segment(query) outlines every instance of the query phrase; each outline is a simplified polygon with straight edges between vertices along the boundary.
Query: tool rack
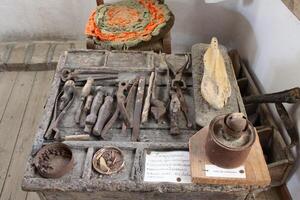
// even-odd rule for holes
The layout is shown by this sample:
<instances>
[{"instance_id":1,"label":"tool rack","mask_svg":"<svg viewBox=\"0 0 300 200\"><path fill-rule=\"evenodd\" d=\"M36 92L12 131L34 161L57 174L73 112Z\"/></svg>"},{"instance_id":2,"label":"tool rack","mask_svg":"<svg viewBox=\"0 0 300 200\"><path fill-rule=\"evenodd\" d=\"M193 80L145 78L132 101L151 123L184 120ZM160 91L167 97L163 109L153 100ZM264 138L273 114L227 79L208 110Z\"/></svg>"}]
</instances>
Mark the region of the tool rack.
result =
<instances>
[{"instance_id":1,"label":"tool rack","mask_svg":"<svg viewBox=\"0 0 300 200\"><path fill-rule=\"evenodd\" d=\"M240 186L234 185L216 185L184 183L143 182L145 163L145 154L153 150L160 151L181 150L188 151L188 139L201 128L194 123L193 128L187 128L183 113L179 117L179 126L182 134L175 136L169 135L169 122L157 124L151 116L148 122L140 125L140 142L131 142L131 130L127 129L126 135L121 134L121 124L118 120L109 132L112 136L112 140L76 141L65 141L64 143L70 146L74 156L75 166L69 173L58 179L44 179L36 171L33 165L34 154L40 149L42 145L51 142L44 139L44 134L51 120L55 99L63 85L60 76L60 71L64 68L77 69L75 68L110 70L119 72L119 79L129 79L134 74L146 74L146 87L151 72L159 63L159 54L151 52L131 51L80 50L67 51L61 56L45 108L44 115L38 128L31 155L28 160L22 186L24 190L37 192L42 199L111 199L211 199L249 199L255 190L265 188L257 185ZM97 150L106 146L114 146L121 149L125 158L125 167L119 173L108 176L97 173L92 167L92 157ZM81 86L77 84L77 90L74 102L59 125L62 136L78 134L82 134L82 130L74 121L74 115L79 98ZM189 109L190 118L195 119L194 97L192 73L191 65L183 77L187 84L187 88L184 93ZM232 92L239 106L243 112L244 108L233 71L229 73L231 84L234 85ZM181 63L185 56L181 54L171 54L166 56L169 62L176 64ZM162 76L159 81L160 95L165 95L166 79ZM96 84L112 87L117 87L116 83L103 81Z\"/></svg>"}]
</instances>

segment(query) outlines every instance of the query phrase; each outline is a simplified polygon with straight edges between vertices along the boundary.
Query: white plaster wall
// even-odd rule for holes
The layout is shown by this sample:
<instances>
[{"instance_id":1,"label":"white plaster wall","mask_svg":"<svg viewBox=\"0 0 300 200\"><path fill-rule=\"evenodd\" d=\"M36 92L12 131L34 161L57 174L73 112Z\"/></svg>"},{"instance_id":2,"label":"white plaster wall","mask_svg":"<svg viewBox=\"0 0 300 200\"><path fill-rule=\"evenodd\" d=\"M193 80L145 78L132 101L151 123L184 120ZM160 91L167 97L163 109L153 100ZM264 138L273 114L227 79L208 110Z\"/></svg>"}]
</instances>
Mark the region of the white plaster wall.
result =
<instances>
[{"instance_id":1,"label":"white plaster wall","mask_svg":"<svg viewBox=\"0 0 300 200\"><path fill-rule=\"evenodd\" d=\"M95 0L50 0L46 1L42 0L0 0L0 22L1 26L0 31L0 40L5 41L28 39L46 39L83 38L84 27L91 10L95 5Z\"/></svg>"},{"instance_id":2,"label":"white plaster wall","mask_svg":"<svg viewBox=\"0 0 300 200\"><path fill-rule=\"evenodd\" d=\"M224 44L228 47L236 47L240 52L249 62L266 92L273 92L300 85L299 77L300 71L300 22L285 6L280 0L229 0L215 4L205 4L203 0L165 0L176 16L175 24L172 30L172 36L173 52L189 51L193 43L201 42L208 42L212 36L218 36L220 43ZM39 0L0 0L0 41L25 40L48 39L83 39L85 24L91 11L95 6L95 0L51 0L47 1ZM298 199L300 195L298 188L300 184L300 171L299 168L289 182L288 186L294 198ZM300 126L299 116L300 112L296 105L289 111L297 122L297 126ZM116 1L118 0L108 0L108 2Z\"/></svg>"}]
</instances>

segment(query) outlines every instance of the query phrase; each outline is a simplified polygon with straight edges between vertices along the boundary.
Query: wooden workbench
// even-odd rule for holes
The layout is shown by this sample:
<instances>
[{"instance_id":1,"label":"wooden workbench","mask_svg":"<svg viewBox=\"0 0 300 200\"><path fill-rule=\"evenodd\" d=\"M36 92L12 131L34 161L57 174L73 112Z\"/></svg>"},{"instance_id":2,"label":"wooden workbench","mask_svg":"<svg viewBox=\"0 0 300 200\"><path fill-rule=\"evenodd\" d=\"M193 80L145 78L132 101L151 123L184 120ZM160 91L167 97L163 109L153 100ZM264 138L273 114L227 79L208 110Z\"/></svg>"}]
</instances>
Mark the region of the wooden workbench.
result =
<instances>
[{"instance_id":1,"label":"wooden workbench","mask_svg":"<svg viewBox=\"0 0 300 200\"><path fill-rule=\"evenodd\" d=\"M198 185L190 183L165 183L159 182L155 183L143 181L145 166L145 152L151 150L161 151L180 150L188 151L188 139L201 128L195 125L193 129L186 128L183 115L180 116L181 135L175 137L168 134L169 132L169 123L157 125L152 118L148 123L141 125L140 142L130 142L130 132L124 135L120 134L121 122L117 123L110 132L113 138L109 141L80 141L82 142L69 141L64 143L70 146L73 152L76 164L72 171L58 179L46 179L39 176L36 172L32 164L33 155L41 146L50 141L45 141L43 136L51 118L55 99L62 85L58 71L65 67L72 68L84 68L89 67L110 69L112 68L125 74L124 77L131 73L149 74L157 64L158 59L158 55L151 52L136 52L102 51L83 50L79 51L70 51L61 56L54 79L43 117L37 133L32 152L28 160L22 186L26 191L36 191L39 195L45 199L112 199L116 198L121 199L169 199L173 198L180 199L245 199L250 197L252 192L266 188L255 183L246 186L228 185L202 184ZM95 151L104 146L110 146L108 145L117 146L122 150L125 156L126 165L120 173L112 176L101 176L92 169L91 164L91 160ZM74 104L70 109L59 127L62 135L81 134L81 129L75 125L74 118L75 107L78 96ZM185 96L188 102L190 114L193 119L195 115L194 110L193 86L191 68L184 76L188 86L185 92ZM179 63L183 60L183 55L169 55L166 57L174 63ZM233 93L238 96L237 100L239 108L243 108L243 104L241 100L238 88L234 88ZM163 89L165 86L165 80L162 79L160 85ZM231 78L235 81L235 77Z\"/></svg>"}]
</instances>

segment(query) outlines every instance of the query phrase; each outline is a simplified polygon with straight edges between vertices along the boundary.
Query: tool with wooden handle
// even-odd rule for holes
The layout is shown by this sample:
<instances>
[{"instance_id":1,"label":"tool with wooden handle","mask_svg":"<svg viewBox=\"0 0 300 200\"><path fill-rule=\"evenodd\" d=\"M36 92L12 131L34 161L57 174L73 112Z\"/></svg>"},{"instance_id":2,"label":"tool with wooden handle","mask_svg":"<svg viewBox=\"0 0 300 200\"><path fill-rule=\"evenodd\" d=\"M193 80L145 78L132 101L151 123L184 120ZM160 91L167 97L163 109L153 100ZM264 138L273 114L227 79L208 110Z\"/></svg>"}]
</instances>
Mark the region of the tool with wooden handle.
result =
<instances>
[{"instance_id":1,"label":"tool with wooden handle","mask_svg":"<svg viewBox=\"0 0 300 200\"><path fill-rule=\"evenodd\" d=\"M137 78L133 80L133 83L128 93L126 100L126 110L129 116L129 118L132 122L133 121L133 117L135 101L136 95L139 79ZM122 128L122 132L121 130L122 135L124 135L127 128L132 128L132 123L130 127L127 127L125 123L123 121Z\"/></svg>"},{"instance_id":2,"label":"tool with wooden handle","mask_svg":"<svg viewBox=\"0 0 300 200\"><path fill-rule=\"evenodd\" d=\"M105 93L102 86L98 86L96 89L96 94L93 100L90 111L90 114L86 117L84 131L85 133L89 133L90 134L95 123L97 119L97 114L103 102L104 97Z\"/></svg>"},{"instance_id":3,"label":"tool with wooden handle","mask_svg":"<svg viewBox=\"0 0 300 200\"><path fill-rule=\"evenodd\" d=\"M90 110L93 99L93 95L88 95L86 99L85 104L83 108L82 113L80 119L80 128L84 128L85 126L85 121L88 114Z\"/></svg>"},{"instance_id":4,"label":"tool with wooden handle","mask_svg":"<svg viewBox=\"0 0 300 200\"><path fill-rule=\"evenodd\" d=\"M89 141L95 139L88 134L81 134L79 135L69 135L62 137L61 137L60 141Z\"/></svg>"},{"instance_id":5,"label":"tool with wooden handle","mask_svg":"<svg viewBox=\"0 0 300 200\"><path fill-rule=\"evenodd\" d=\"M101 132L105 124L109 118L110 117L113 104L113 100L112 93L105 97L105 98L104 102L99 111L96 123L93 129L93 135L98 136L102 135L101 134Z\"/></svg>"},{"instance_id":6,"label":"tool with wooden handle","mask_svg":"<svg viewBox=\"0 0 300 200\"><path fill-rule=\"evenodd\" d=\"M87 81L88 78L91 77L95 80L107 80L116 79L118 78L118 74L114 72L105 72L97 70L73 70L66 68L65 68L61 70L61 74L60 74L62 81L72 80L78 82L83 81Z\"/></svg>"},{"instance_id":7,"label":"tool with wooden handle","mask_svg":"<svg viewBox=\"0 0 300 200\"><path fill-rule=\"evenodd\" d=\"M179 87L177 87L176 90L177 95L180 102L180 107L185 117L186 121L186 126L189 128L191 128L193 125L192 121L189 116L188 107L188 106L183 93L181 88Z\"/></svg>"},{"instance_id":8,"label":"tool with wooden handle","mask_svg":"<svg viewBox=\"0 0 300 200\"><path fill-rule=\"evenodd\" d=\"M129 82L120 82L119 85L118 90L116 95L117 97L117 105L121 114L123 118L122 118L127 127L131 126L131 119L130 121L128 113L125 107L126 100L125 91L127 91L129 86Z\"/></svg>"},{"instance_id":9,"label":"tool with wooden handle","mask_svg":"<svg viewBox=\"0 0 300 200\"><path fill-rule=\"evenodd\" d=\"M59 112L61 112L66 106L73 96L73 95L75 88L75 82L71 80L69 80L64 84L63 89L63 94L60 98L59 107Z\"/></svg>"},{"instance_id":10,"label":"tool with wooden handle","mask_svg":"<svg viewBox=\"0 0 300 200\"><path fill-rule=\"evenodd\" d=\"M151 112L155 119L158 123L161 123L162 119L166 112L166 109L165 102L161 101L163 100L158 99L158 95L157 97L159 91L158 90L157 84L158 80L158 68L156 68L155 71L153 87L151 99Z\"/></svg>"},{"instance_id":11,"label":"tool with wooden handle","mask_svg":"<svg viewBox=\"0 0 300 200\"><path fill-rule=\"evenodd\" d=\"M83 110L86 114L87 113L90 111L94 96L92 95L88 95L88 96L85 103Z\"/></svg>"},{"instance_id":12,"label":"tool with wooden handle","mask_svg":"<svg viewBox=\"0 0 300 200\"><path fill-rule=\"evenodd\" d=\"M139 138L140 130L141 114L142 110L144 94L145 86L145 78L146 77L142 76L139 81L139 83L137 91L135 106L134 114L133 119L133 124L132 137L132 141L138 141L141 139Z\"/></svg>"},{"instance_id":13,"label":"tool with wooden handle","mask_svg":"<svg viewBox=\"0 0 300 200\"><path fill-rule=\"evenodd\" d=\"M86 97L90 94L92 87L93 82L94 82L93 78L89 77L86 83L82 89L80 98L80 102L79 107L76 112L75 115L75 121L78 125L80 122L80 118L83 110L84 104Z\"/></svg>"},{"instance_id":14,"label":"tool with wooden handle","mask_svg":"<svg viewBox=\"0 0 300 200\"><path fill-rule=\"evenodd\" d=\"M107 140L111 139L111 135L108 134L108 132L111 128L120 114L121 114L123 120L126 125L126 126L130 127L131 125L130 118L128 113L125 107L126 100L125 91L127 91L129 86L129 81L123 81L118 83L118 89L116 93L117 101L117 105L116 109L114 113L107 123L105 125L101 132L101 138L105 139L103 140ZM123 110L121 113L121 109Z\"/></svg>"},{"instance_id":15,"label":"tool with wooden handle","mask_svg":"<svg viewBox=\"0 0 300 200\"><path fill-rule=\"evenodd\" d=\"M180 134L180 130L178 124L178 118L180 111L180 101L178 97L176 92L175 91L171 91L171 95L170 110L170 134L173 135L178 135Z\"/></svg>"},{"instance_id":16,"label":"tool with wooden handle","mask_svg":"<svg viewBox=\"0 0 300 200\"><path fill-rule=\"evenodd\" d=\"M74 94L75 90L74 83L71 79L69 83L65 82L66 87L64 87L64 90L60 92L56 98L54 108L52 119L50 124L44 135L44 138L48 140L51 139L53 139L58 140L60 137L59 129L58 128L58 124L65 114L72 104L74 100ZM57 116L57 111L59 106L58 103L58 99L61 99L63 95L64 92L67 92L67 96L66 97L70 95L71 98L70 98L68 102L64 102L64 104L67 103L58 115Z\"/></svg>"},{"instance_id":17,"label":"tool with wooden handle","mask_svg":"<svg viewBox=\"0 0 300 200\"><path fill-rule=\"evenodd\" d=\"M113 137L112 136L111 134L108 134L108 132L112 127L118 117L119 113L120 113L119 109L118 105L114 113L107 123L105 125L100 134L101 134L101 138L105 140L109 140Z\"/></svg>"}]
</instances>

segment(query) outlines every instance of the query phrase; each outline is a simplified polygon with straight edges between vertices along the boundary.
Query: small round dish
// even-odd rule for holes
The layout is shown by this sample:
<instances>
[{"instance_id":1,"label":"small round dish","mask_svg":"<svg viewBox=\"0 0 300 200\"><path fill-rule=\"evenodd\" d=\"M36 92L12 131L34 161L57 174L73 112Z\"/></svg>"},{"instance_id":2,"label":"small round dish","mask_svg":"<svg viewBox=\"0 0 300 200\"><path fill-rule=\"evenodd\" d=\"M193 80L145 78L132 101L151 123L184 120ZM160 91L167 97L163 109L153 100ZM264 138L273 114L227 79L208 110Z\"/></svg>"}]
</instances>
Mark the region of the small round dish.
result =
<instances>
[{"instance_id":1,"label":"small round dish","mask_svg":"<svg viewBox=\"0 0 300 200\"><path fill-rule=\"evenodd\" d=\"M122 152L119 148L115 147L107 146L109 147L104 147L99 150L94 154L92 164L93 164L93 168L99 173L107 175L110 175L118 172L123 168L125 163L124 160L124 156Z\"/></svg>"},{"instance_id":2,"label":"small round dish","mask_svg":"<svg viewBox=\"0 0 300 200\"><path fill-rule=\"evenodd\" d=\"M62 143L54 143L46 145L39 150L37 154L34 158L34 164L38 172L42 177L49 178L58 178L64 175L72 169L74 165L74 161L72 152L70 148L66 145Z\"/></svg>"}]
</instances>

